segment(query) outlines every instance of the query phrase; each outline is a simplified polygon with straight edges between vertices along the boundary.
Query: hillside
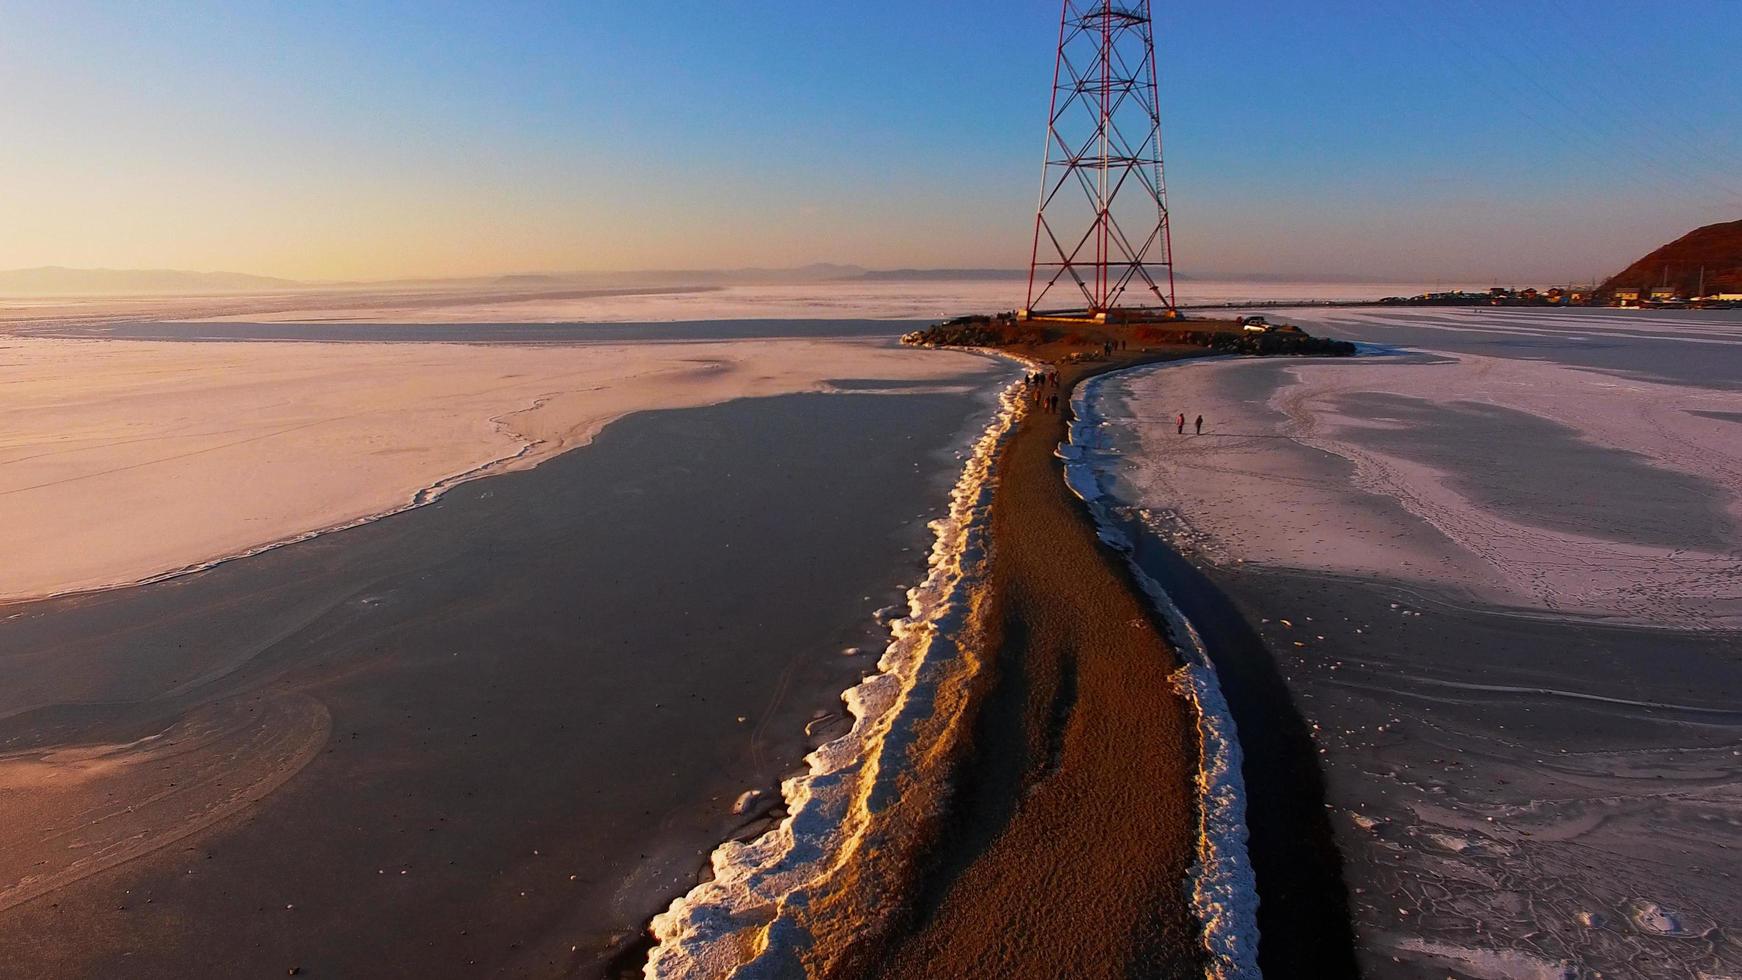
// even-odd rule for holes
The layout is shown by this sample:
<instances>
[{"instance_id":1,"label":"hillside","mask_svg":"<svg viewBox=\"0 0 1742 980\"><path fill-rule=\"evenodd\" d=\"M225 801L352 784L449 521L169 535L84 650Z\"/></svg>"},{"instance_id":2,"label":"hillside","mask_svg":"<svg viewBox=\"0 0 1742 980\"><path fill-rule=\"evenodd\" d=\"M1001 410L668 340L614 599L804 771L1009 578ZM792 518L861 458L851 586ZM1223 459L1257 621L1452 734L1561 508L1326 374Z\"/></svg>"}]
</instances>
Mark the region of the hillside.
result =
<instances>
[{"instance_id":1,"label":"hillside","mask_svg":"<svg viewBox=\"0 0 1742 980\"><path fill-rule=\"evenodd\" d=\"M1742 293L1742 220L1704 226L1650 253L1604 283L1600 291L1606 293L1618 288L1651 288L1667 284L1676 288L1681 296L1694 296L1699 287L1703 267L1706 293Z\"/></svg>"}]
</instances>

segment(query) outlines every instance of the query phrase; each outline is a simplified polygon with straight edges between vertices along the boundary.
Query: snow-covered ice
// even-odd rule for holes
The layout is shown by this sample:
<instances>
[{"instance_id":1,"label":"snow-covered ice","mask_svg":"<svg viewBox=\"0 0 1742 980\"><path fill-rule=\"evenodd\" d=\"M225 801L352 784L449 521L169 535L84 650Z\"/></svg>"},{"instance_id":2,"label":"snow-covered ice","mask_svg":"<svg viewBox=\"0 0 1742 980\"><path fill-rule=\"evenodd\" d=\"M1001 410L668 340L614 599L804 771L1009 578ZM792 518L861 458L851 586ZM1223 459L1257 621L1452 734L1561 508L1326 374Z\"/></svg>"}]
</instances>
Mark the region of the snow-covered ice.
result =
<instances>
[{"instance_id":1,"label":"snow-covered ice","mask_svg":"<svg viewBox=\"0 0 1742 980\"><path fill-rule=\"evenodd\" d=\"M0 528L7 560L0 563L0 601L110 587L170 575L429 502L461 481L530 467L591 440L611 421L633 412L793 392L840 390L837 379L882 379L950 390L986 366L983 358L959 352L915 352L874 340L831 338L701 342L680 344L468 345L445 343L190 342L8 337L0 342Z\"/></svg>"},{"instance_id":2,"label":"snow-covered ice","mask_svg":"<svg viewBox=\"0 0 1742 980\"><path fill-rule=\"evenodd\" d=\"M1368 345L1357 359L1210 359L1134 372L1107 383L1096 407L1119 458L1093 478L1225 588L1268 642L1316 735L1346 866L1364 965L1375 975L1518 977L1731 975L1742 969L1742 946L1726 932L1742 908L1742 494L1742 316L1719 313L1372 308L1298 311L1271 317ZM1204 437L1174 433L1177 412L1206 417Z\"/></svg>"},{"instance_id":3,"label":"snow-covered ice","mask_svg":"<svg viewBox=\"0 0 1742 980\"><path fill-rule=\"evenodd\" d=\"M1122 476L1148 506L1186 516L1183 533L1235 560L1342 574L1395 576L1489 601L1678 628L1737 628L1742 619L1742 428L1728 413L1742 413L1742 391L1678 380L1633 378L1550 356L1543 340L1520 351L1488 344L1447 345L1447 349L1387 348L1347 361L1226 359L1131 376L1114 391L1132 403L1132 435L1142 447ZM1342 313L1309 328L1348 333L1413 315ZM1208 440L1180 439L1156 421L1177 412L1206 415ZM1690 360L1711 357L1705 347L1687 345ZM1519 320L1511 313L1491 329Z\"/></svg>"},{"instance_id":4,"label":"snow-covered ice","mask_svg":"<svg viewBox=\"0 0 1742 980\"><path fill-rule=\"evenodd\" d=\"M417 294L347 307L342 318L348 322L631 322L733 319L830 318L922 320L1015 309L1023 304L1027 283L1018 278L938 279L930 277L907 280L860 280L783 284L730 285L688 290L655 289L614 291L565 297L455 294L450 301L433 304L427 294ZM1178 287L1178 303L1189 305L1240 303L1357 301L1421 291L1418 283L1255 282L1236 280L1182 280ZM235 311L233 302L205 319L253 321L319 320L331 315L324 307L303 306L287 309L281 300L274 309Z\"/></svg>"}]
</instances>

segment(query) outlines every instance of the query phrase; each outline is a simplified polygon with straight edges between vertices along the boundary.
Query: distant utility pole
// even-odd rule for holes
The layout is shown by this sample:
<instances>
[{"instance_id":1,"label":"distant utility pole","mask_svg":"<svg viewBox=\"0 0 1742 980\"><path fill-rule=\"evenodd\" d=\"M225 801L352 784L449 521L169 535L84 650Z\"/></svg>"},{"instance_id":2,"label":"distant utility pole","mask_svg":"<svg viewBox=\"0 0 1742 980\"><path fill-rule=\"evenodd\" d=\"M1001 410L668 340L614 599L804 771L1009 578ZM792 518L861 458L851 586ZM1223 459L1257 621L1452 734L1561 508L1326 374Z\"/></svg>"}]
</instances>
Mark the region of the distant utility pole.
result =
<instances>
[{"instance_id":1,"label":"distant utility pole","mask_svg":"<svg viewBox=\"0 0 1742 980\"><path fill-rule=\"evenodd\" d=\"M1163 172L1157 68L1151 0L1064 0L1025 313L1035 313L1046 303L1056 310L1099 316L1123 305L1174 310L1175 296L1169 215Z\"/></svg>"}]
</instances>

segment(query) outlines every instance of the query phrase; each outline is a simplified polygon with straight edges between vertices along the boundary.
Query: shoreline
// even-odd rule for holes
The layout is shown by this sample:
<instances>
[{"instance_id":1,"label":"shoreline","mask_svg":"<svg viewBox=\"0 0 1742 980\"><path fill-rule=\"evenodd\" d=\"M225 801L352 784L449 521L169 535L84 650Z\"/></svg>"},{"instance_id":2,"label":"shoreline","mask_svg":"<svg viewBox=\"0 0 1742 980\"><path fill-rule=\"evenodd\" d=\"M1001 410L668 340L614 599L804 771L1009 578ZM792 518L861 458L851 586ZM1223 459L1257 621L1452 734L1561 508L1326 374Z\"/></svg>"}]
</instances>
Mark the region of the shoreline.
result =
<instances>
[{"instance_id":1,"label":"shoreline","mask_svg":"<svg viewBox=\"0 0 1742 980\"><path fill-rule=\"evenodd\" d=\"M911 795L923 787L938 797L930 805L883 813L862 793L847 811L807 812L812 784L838 776L831 744L808 757L812 772L783 786L790 812L780 825L751 843L727 842L713 855L714 876L655 919L647 977L718 975L739 967L799 969L832 976L923 974L948 961L961 974L1125 964L1171 975L1255 976L1257 939L1250 872L1243 854L1239 747L1226 722L1212 672L1187 668L1168 630L1191 630L1136 562L1127 565L1061 467L1086 381L1139 365L1206 354L1195 347L1175 347L1061 366L1061 412L1037 408L1018 382L964 473L956 495L992 496L981 518L991 551L955 583L973 591L971 614L929 665L959 675L926 691L914 679L885 714L905 704L941 716L946 702L968 717L967 726L930 719L934 743L912 758L928 719L908 715L901 731L855 723L859 761L893 768ZM1113 870L1070 873L1087 902L1056 902L1057 872L1084 862L1067 844L1047 836L1052 865L1031 848L999 860L999 843L1025 838L1050 810L1076 825L1101 824L1084 842L1123 861L1156 845L1174 857ZM1127 848L1107 847L1121 807L1094 805L1098 793L1133 793L1132 778L1176 786L1171 818L1129 837ZM1105 737L1108 717L1129 716L1149 725L1160 711L1190 750L1158 754L1124 750L1145 741ZM1087 661L1038 641L1028 628L1061 614L1086 613ZM1032 592L1049 568L1087 557L1070 575L1104 584L1096 602L1076 602ZM780 862L801 846L793 830L820 816L826 833L855 823L842 838L812 840L811 867L801 872ZM1139 659L1118 669L1095 666L1140 624ZM1114 926L1096 896L1117 914L1132 893L1144 893L1142 914ZM1036 530L1030 506L1049 507L1061 526ZM1049 746L1050 762L1022 748L1024 730ZM1039 597L1040 607L1012 610L1009 596L1023 591ZM940 608L913 603L919 621L935 628ZM1158 814L1154 793L1141 793L1140 818ZM1146 872L1151 886L1109 888ZM999 648L1019 630L1024 655ZM1034 802L1061 784L1075 787L1048 803ZM933 570L950 561L941 533ZM1077 721L1087 716L1102 734L1088 738ZM1024 550L1043 557L1012 572ZM1155 683L1133 682L1133 663ZM1043 360L991 350L1033 366ZM996 917L977 910L983 905L1008 909ZM989 781L968 769L1001 773Z\"/></svg>"},{"instance_id":2,"label":"shoreline","mask_svg":"<svg viewBox=\"0 0 1742 980\"><path fill-rule=\"evenodd\" d=\"M1031 407L1003 453L993 508L991 573L980 611L981 676L975 679L974 730L945 760L949 811L899 881L897 906L911 911L859 953L856 973L883 976L1119 975L1134 970L1158 976L1201 976L1212 961L1184 888L1196 857L1199 757L1195 713L1177 682L1178 655L1161 627L1160 614L1143 596L1066 481L1058 457L1069 414ZM1165 348L1085 362L1057 363L1061 404L1087 379L1145 362L1202 355L1194 348ZM1063 361L1061 350L1019 349L1045 362Z\"/></svg>"},{"instance_id":3,"label":"shoreline","mask_svg":"<svg viewBox=\"0 0 1742 980\"><path fill-rule=\"evenodd\" d=\"M1272 975L1355 975L1354 936L1340 856L1324 807L1323 780L1306 726L1280 679L1280 667L1261 644L1244 651L1233 689L1224 697L1219 684L1225 658L1216 647L1228 639L1230 625L1248 630L1223 596L1218 606L1194 594L1190 603L1174 592L1188 582L1139 558L1160 542L1118 524L1117 517L1072 470L1082 457L1065 436L1062 410L1049 441L1055 449L1048 481L1069 498L1083 535L1110 564L1110 571L1128 595L1137 596L1150 623L1168 646L1184 662L1174 677L1177 694L1191 705L1200 750L1189 777L1197 784L1196 856L1190 874L1180 878L1201 931L1196 940L1208 974L1217 977ZM1074 413L1068 431L1073 435L1095 423L1082 409L1094 388L1128 370L1223 356L1199 347L1162 347L1160 351L1111 355L1113 362L1076 367L1063 357L1063 390ZM1254 781L1252 795L1260 817L1249 852L1244 783ZM1101 333L1119 340L1121 331L1092 327L1089 338L1066 336L1064 344L1099 343ZM1256 750L1251 752L1232 722L1242 717L1253 731ZM985 970L983 958L959 962L967 973ZM941 949L926 949L925 970L934 967ZM1101 923L1087 923L1086 930L1107 934ZM1033 343L1015 348L1036 357ZM1199 615L1208 617L1200 637Z\"/></svg>"}]
</instances>

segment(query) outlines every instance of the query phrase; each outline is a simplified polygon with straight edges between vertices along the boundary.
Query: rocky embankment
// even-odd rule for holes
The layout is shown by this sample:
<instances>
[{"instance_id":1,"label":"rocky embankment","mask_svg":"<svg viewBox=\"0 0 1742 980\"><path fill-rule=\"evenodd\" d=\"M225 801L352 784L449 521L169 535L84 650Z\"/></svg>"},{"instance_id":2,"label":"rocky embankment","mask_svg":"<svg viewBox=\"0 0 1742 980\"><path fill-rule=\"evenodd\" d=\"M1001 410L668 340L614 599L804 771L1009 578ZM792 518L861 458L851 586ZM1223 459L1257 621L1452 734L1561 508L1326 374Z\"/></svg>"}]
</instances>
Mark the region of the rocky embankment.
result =
<instances>
[{"instance_id":1,"label":"rocky embankment","mask_svg":"<svg viewBox=\"0 0 1742 980\"><path fill-rule=\"evenodd\" d=\"M1145 323L1080 325L1057 322L1019 320L1008 315L959 317L903 336L903 344L931 347L1036 348L1052 345L1077 346L1100 344L1105 337L1116 336L1126 343L1195 346L1219 353L1260 356L1283 355L1348 356L1357 352L1354 343L1312 336L1294 326L1282 326L1263 332L1246 331L1224 321L1175 320Z\"/></svg>"}]
</instances>

